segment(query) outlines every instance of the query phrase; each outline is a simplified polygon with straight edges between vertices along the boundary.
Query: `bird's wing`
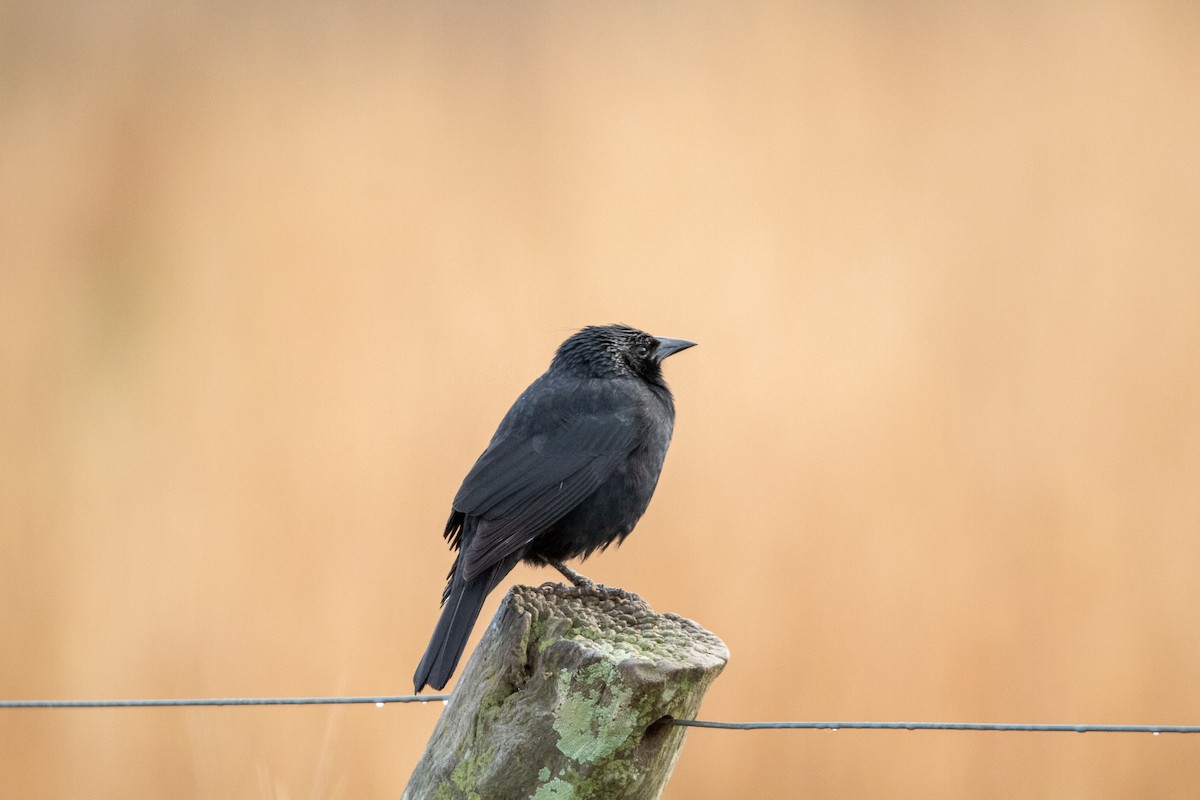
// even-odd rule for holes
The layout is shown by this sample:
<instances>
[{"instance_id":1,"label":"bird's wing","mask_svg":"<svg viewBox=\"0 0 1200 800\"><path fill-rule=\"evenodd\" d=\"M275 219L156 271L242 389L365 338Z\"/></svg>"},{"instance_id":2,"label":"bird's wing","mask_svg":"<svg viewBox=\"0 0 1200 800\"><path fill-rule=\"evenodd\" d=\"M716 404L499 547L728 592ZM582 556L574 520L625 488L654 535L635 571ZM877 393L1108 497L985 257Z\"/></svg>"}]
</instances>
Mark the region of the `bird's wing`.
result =
<instances>
[{"instance_id":1,"label":"bird's wing","mask_svg":"<svg viewBox=\"0 0 1200 800\"><path fill-rule=\"evenodd\" d=\"M470 580L528 543L591 494L611 475L619 463L633 450L639 425L635 398L622 397L622 393L590 382L543 385L520 399L465 479L453 503L456 510L480 518L475 532L461 554L465 579Z\"/></svg>"}]
</instances>

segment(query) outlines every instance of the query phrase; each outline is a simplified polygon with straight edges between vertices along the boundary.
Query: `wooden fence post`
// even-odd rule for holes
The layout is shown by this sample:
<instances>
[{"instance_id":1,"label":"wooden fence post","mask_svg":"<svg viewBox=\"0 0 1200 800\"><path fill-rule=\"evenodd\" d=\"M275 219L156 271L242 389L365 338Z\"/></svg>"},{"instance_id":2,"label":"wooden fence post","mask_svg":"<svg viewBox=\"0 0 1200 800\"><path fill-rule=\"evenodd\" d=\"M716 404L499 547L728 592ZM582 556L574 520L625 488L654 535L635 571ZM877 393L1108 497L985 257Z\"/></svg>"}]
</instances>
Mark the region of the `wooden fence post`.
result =
<instances>
[{"instance_id":1,"label":"wooden fence post","mask_svg":"<svg viewBox=\"0 0 1200 800\"><path fill-rule=\"evenodd\" d=\"M694 718L705 692L729 659L722 641L692 621L670 614L656 615L638 595L610 588L581 589L546 583L540 587L516 586L508 593L461 676L402 797L406 800L480 798L484 800L643 799L658 798L682 747L685 729L670 724L670 718Z\"/></svg>"}]
</instances>

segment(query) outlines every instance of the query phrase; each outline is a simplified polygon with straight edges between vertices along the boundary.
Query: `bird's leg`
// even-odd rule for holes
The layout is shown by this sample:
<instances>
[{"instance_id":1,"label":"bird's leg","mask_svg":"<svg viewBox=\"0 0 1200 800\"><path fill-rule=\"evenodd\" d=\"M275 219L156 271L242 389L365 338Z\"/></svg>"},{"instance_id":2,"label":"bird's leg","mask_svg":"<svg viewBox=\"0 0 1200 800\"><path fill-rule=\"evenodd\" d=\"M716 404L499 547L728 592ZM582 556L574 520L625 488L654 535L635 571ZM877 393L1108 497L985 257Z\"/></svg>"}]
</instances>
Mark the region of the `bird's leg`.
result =
<instances>
[{"instance_id":1,"label":"bird's leg","mask_svg":"<svg viewBox=\"0 0 1200 800\"><path fill-rule=\"evenodd\" d=\"M547 559L546 563L556 569L576 587L582 589L594 590L597 586L595 582L569 567L562 561Z\"/></svg>"}]
</instances>

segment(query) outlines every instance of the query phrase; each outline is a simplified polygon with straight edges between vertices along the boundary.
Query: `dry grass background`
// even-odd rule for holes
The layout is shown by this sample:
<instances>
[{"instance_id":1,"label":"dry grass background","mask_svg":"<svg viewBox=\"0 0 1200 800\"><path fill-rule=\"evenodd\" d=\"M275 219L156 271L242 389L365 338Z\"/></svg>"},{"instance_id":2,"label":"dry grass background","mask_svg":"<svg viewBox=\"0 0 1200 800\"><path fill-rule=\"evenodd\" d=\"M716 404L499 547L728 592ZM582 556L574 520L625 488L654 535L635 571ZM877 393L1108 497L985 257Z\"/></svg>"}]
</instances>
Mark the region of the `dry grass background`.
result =
<instances>
[{"instance_id":1,"label":"dry grass background","mask_svg":"<svg viewBox=\"0 0 1200 800\"><path fill-rule=\"evenodd\" d=\"M702 343L667 366L680 410L676 438L655 503L625 547L590 560L584 571L701 622L726 640L734 657L702 710L714 719L878 719L1197 723L1200 709L1200 7L1188 2L641 4L100 4L61 1L0 6L0 593L0 696L62 698L403 693L433 623L448 555L438 535L455 488L503 412L573 328L617 320ZM440 710L434 707L9 712L0 715L0 793L5 797L397 797ZM1182 736L692 731L667 797L1195 797L1200 785L1199 742ZM514 581L552 578L522 567Z\"/></svg>"}]
</instances>

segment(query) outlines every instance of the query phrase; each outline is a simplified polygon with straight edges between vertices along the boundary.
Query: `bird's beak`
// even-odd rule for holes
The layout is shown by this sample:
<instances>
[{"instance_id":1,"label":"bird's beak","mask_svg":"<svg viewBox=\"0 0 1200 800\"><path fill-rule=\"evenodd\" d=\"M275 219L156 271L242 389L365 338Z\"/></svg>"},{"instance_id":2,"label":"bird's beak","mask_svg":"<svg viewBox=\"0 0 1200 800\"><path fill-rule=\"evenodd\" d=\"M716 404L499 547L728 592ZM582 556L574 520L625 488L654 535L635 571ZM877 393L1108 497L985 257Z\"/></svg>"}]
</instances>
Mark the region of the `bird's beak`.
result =
<instances>
[{"instance_id":1,"label":"bird's beak","mask_svg":"<svg viewBox=\"0 0 1200 800\"><path fill-rule=\"evenodd\" d=\"M659 345L656 355L657 359L660 361L673 354L696 345L696 343L688 340L670 338L666 337L657 337Z\"/></svg>"}]
</instances>

